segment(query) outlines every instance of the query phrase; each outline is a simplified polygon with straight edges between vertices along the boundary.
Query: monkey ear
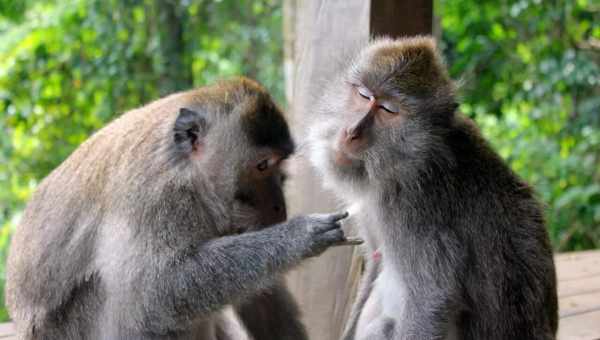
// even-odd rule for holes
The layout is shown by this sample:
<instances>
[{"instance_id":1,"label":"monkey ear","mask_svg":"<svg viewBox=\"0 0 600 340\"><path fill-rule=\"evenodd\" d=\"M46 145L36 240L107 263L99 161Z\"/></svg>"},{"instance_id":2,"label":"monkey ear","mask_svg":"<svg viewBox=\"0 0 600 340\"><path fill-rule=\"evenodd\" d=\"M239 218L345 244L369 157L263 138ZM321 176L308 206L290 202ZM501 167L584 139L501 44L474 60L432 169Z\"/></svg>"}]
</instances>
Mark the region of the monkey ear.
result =
<instances>
[{"instance_id":1,"label":"monkey ear","mask_svg":"<svg viewBox=\"0 0 600 340\"><path fill-rule=\"evenodd\" d=\"M198 152L205 136L208 130L208 124L205 115L187 108L183 107L179 110L178 118L177 116L174 127L174 139L175 143L180 150L187 153Z\"/></svg>"}]
</instances>

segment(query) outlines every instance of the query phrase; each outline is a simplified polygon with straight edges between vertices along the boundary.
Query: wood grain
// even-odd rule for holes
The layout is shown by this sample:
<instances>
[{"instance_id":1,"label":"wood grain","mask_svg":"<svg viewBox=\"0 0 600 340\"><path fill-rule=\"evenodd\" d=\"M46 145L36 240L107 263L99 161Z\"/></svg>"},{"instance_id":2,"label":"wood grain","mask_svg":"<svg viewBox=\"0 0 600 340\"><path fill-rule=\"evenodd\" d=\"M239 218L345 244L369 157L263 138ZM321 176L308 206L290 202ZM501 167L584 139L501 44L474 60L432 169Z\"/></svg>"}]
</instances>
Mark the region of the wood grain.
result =
<instances>
[{"instance_id":1,"label":"wood grain","mask_svg":"<svg viewBox=\"0 0 600 340\"><path fill-rule=\"evenodd\" d=\"M340 55L351 46L366 42L369 37L369 1L359 0L315 1L296 1L294 62L293 93L289 98L292 132L300 148L300 157L290 163L290 178L287 195L290 216L316 212L330 212L339 209L332 195L322 190L320 180L311 168L302 150L313 103L324 83L334 73ZM346 318L349 312L358 276L357 266L352 247L336 247L317 258L306 262L302 267L288 275L288 285L299 302L305 323L308 327L310 339L319 340L338 339Z\"/></svg>"}]
</instances>

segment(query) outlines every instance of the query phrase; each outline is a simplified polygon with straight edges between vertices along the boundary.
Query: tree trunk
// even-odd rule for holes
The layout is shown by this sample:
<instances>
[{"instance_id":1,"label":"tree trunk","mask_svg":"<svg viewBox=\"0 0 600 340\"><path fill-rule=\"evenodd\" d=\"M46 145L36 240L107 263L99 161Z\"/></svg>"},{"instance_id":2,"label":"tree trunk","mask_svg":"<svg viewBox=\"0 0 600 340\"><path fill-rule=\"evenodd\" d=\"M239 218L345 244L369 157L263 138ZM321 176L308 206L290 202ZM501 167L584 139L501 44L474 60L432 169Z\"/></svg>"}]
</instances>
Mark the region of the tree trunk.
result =
<instances>
[{"instance_id":1,"label":"tree trunk","mask_svg":"<svg viewBox=\"0 0 600 340\"><path fill-rule=\"evenodd\" d=\"M162 66L160 70L160 82L159 87L161 95L165 95L170 93L187 89L192 86L192 76L191 67L185 56L185 52L186 48L184 36L184 30L187 16L184 8L180 5L178 0L156 0L155 5L158 24L160 28L160 46L162 61Z\"/></svg>"}]
</instances>

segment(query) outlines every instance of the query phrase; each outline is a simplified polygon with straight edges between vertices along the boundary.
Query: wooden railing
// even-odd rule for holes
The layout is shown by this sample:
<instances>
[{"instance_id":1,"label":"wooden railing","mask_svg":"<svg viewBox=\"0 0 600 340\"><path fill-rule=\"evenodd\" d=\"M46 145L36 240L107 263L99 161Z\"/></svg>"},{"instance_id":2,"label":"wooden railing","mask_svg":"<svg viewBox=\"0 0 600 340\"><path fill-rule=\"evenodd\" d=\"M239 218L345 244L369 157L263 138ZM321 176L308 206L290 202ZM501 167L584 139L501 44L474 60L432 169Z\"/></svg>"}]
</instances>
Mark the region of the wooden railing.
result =
<instances>
[{"instance_id":1,"label":"wooden railing","mask_svg":"<svg viewBox=\"0 0 600 340\"><path fill-rule=\"evenodd\" d=\"M559 340L600 340L600 251L586 251L582 252L560 254L556 256L556 262L558 277L558 292L560 304L560 311ZM0 324L0 340L17 340L11 323Z\"/></svg>"}]
</instances>

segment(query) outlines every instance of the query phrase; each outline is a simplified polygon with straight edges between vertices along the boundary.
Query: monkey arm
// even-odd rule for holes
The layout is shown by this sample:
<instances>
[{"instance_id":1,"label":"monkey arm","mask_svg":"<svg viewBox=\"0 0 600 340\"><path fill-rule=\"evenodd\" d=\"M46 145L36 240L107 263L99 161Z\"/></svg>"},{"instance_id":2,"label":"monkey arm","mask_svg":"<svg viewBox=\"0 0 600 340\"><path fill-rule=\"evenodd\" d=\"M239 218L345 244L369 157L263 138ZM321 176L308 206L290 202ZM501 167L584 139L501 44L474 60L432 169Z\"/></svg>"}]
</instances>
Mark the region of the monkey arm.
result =
<instances>
[{"instance_id":1,"label":"monkey arm","mask_svg":"<svg viewBox=\"0 0 600 340\"><path fill-rule=\"evenodd\" d=\"M263 230L213 239L203 244L195 251L191 251L161 265L151 291L145 294L144 304L146 310L159 310L167 306L173 317L183 313L188 316L208 314L219 309L225 305L240 301L262 289L269 287L277 275L299 262L302 257L300 248L293 238L285 237L285 229L277 225Z\"/></svg>"},{"instance_id":2,"label":"monkey arm","mask_svg":"<svg viewBox=\"0 0 600 340\"><path fill-rule=\"evenodd\" d=\"M308 340L305 328L300 321L300 314L296 302L286 287L283 277L278 279L272 287L262 291L243 302L236 308L242 320L254 339Z\"/></svg>"},{"instance_id":3,"label":"monkey arm","mask_svg":"<svg viewBox=\"0 0 600 340\"><path fill-rule=\"evenodd\" d=\"M305 216L298 216L286 222L262 230L212 239L196 248L163 261L158 257L144 274L144 281L131 288L141 294L141 303L137 302L141 309L136 313L142 319L137 321L146 329L158 332L186 329L192 321L219 310L226 305L240 303L260 291L271 287L281 274L300 262L304 258L318 255L333 244L339 244L346 241L338 221L348 215L347 214L317 214ZM162 311L158 315L154 311Z\"/></svg>"},{"instance_id":4,"label":"monkey arm","mask_svg":"<svg viewBox=\"0 0 600 340\"><path fill-rule=\"evenodd\" d=\"M341 339L346 340L352 340L355 338L356 328L363 309L373 290L373 284L379 271L379 263L374 260L367 260L363 259L365 266L365 271L362 275L359 285L357 295L353 305Z\"/></svg>"}]
</instances>

